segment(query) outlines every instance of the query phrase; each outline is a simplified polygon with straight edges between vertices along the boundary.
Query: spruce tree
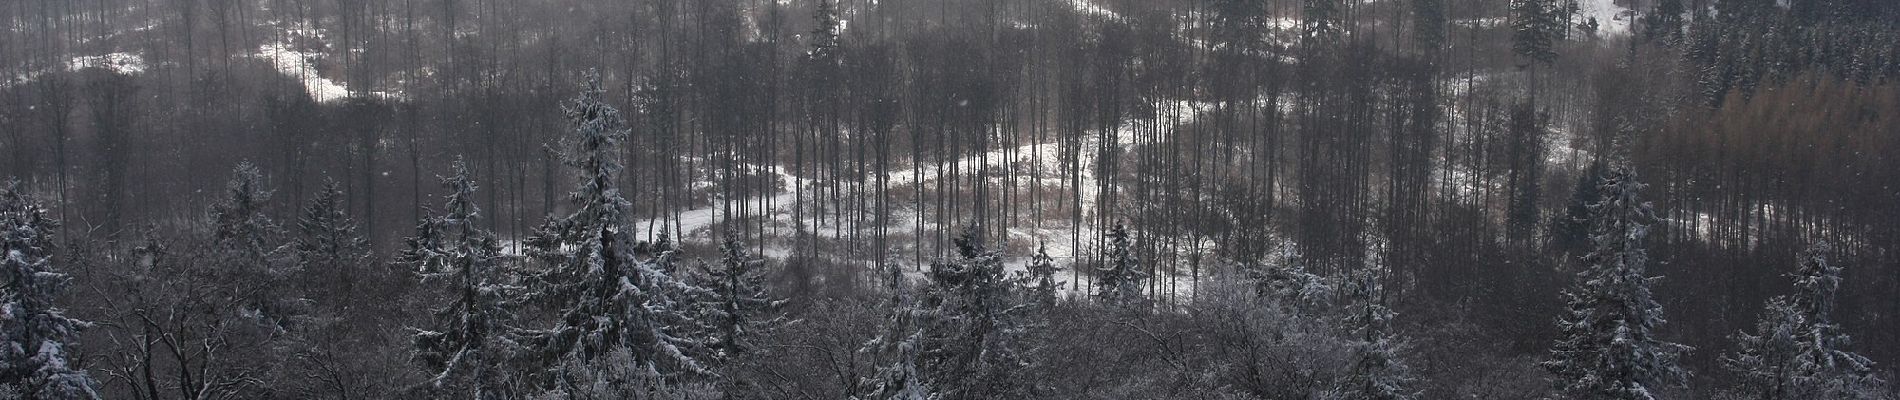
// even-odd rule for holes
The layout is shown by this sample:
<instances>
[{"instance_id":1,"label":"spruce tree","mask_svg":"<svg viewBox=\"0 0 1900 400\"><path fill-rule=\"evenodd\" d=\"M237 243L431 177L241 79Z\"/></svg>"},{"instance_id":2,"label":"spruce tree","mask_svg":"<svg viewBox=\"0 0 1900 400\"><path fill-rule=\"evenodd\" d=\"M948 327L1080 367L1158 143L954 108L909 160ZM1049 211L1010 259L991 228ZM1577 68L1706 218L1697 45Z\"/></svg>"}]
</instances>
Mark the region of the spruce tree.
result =
<instances>
[{"instance_id":1,"label":"spruce tree","mask_svg":"<svg viewBox=\"0 0 1900 400\"><path fill-rule=\"evenodd\" d=\"M59 225L41 204L22 191L17 180L0 183L0 280L0 344L0 386L29 399L96 399L95 383L86 373L71 366L71 347L76 344L78 331L91 325L67 315L55 302L61 292L70 284L68 276L58 271L52 264L54 231Z\"/></svg>"},{"instance_id":2,"label":"spruce tree","mask_svg":"<svg viewBox=\"0 0 1900 400\"><path fill-rule=\"evenodd\" d=\"M1055 281L1055 274L1061 270L1047 253L1046 243L1041 243L1038 247L1036 253L1032 256L1020 281L1030 302L1043 310L1053 308L1057 299L1057 291L1063 283Z\"/></svg>"},{"instance_id":3,"label":"spruce tree","mask_svg":"<svg viewBox=\"0 0 1900 400\"><path fill-rule=\"evenodd\" d=\"M216 284L224 286L240 306L239 315L257 322L268 331L283 331L289 328L304 311L303 293L291 284L290 278L296 271L296 265L285 261L287 246L282 245L283 229L265 211L272 194L261 171L250 162L241 162L234 168L231 179L226 183L225 198L211 206L213 221L211 257L214 265L209 271ZM264 332L268 336L275 336L274 332Z\"/></svg>"},{"instance_id":4,"label":"spruce tree","mask_svg":"<svg viewBox=\"0 0 1900 400\"><path fill-rule=\"evenodd\" d=\"M901 268L895 265L881 267L889 296L884 306L889 309L889 316L881 323L879 335L864 344L858 352L871 357L879 363L872 375L858 384L860 394L851 395L852 400L924 400L935 399L937 395L927 382L928 378L919 366L924 332L918 325L918 320L923 311L914 303Z\"/></svg>"},{"instance_id":5,"label":"spruce tree","mask_svg":"<svg viewBox=\"0 0 1900 400\"><path fill-rule=\"evenodd\" d=\"M343 300L342 294L355 289L358 277L357 267L366 263L370 257L367 241L357 231L357 224L349 217L344 195L339 182L327 178L322 187L306 207L298 221L298 234L294 246L297 269L325 295L323 300Z\"/></svg>"},{"instance_id":6,"label":"spruce tree","mask_svg":"<svg viewBox=\"0 0 1900 400\"><path fill-rule=\"evenodd\" d=\"M1513 52L1533 63L1549 64L1555 60L1556 55L1554 44L1560 34L1559 30L1564 29L1563 24L1557 20L1562 13L1552 0L1512 0L1509 4L1511 15Z\"/></svg>"},{"instance_id":7,"label":"spruce tree","mask_svg":"<svg viewBox=\"0 0 1900 400\"><path fill-rule=\"evenodd\" d=\"M547 220L527 241L529 254L547 267L531 276L536 298L559 310L554 326L538 332L534 339L539 361L548 366L559 365L566 359L591 360L626 346L640 370L650 370L662 376L706 371L694 356L701 344L687 330L699 327L686 312L689 304L679 295L696 291L666 273L653 257L640 257L628 216L631 205L617 188L622 143L630 132L620 112L605 102L600 75L594 70L586 74L587 83L580 96L562 106L574 129L566 141L565 163L576 170L580 183L569 196L575 207L569 215Z\"/></svg>"},{"instance_id":8,"label":"spruce tree","mask_svg":"<svg viewBox=\"0 0 1900 400\"><path fill-rule=\"evenodd\" d=\"M918 321L923 333L920 367L926 370L932 386L948 398L1025 398L1029 383L1023 379L1023 368L1028 362L1024 337L1027 327L1021 315L1027 310L1005 274L1000 254L986 248L978 229L972 227L953 240L957 250L954 258L933 263L926 274L926 286L918 305L922 311Z\"/></svg>"},{"instance_id":9,"label":"spruce tree","mask_svg":"<svg viewBox=\"0 0 1900 400\"><path fill-rule=\"evenodd\" d=\"M1350 273L1345 277L1349 300L1345 322L1351 349L1351 369L1332 393L1335 398L1369 400L1394 400L1415 398L1417 394L1406 387L1414 380L1409 368L1400 355L1405 346L1390 324L1397 314L1385 305L1386 295L1382 281L1387 275L1383 257L1374 252L1364 267ZM1382 250L1384 246L1373 246Z\"/></svg>"},{"instance_id":10,"label":"spruce tree","mask_svg":"<svg viewBox=\"0 0 1900 400\"><path fill-rule=\"evenodd\" d=\"M753 348L753 340L776 326L780 321L769 316L787 301L771 297L765 290L764 260L748 253L745 243L739 239L736 231L728 230L721 245L722 259L718 264L701 264L698 286L705 288L709 295L705 301L704 322L714 326L714 335L712 347L728 357L747 352Z\"/></svg>"},{"instance_id":11,"label":"spruce tree","mask_svg":"<svg viewBox=\"0 0 1900 400\"><path fill-rule=\"evenodd\" d=\"M1551 350L1551 358L1541 364L1555 375L1555 384L1560 391L1576 397L1610 399L1654 399L1658 387L1686 383L1688 372L1676 363L1689 347L1661 340L1654 331L1664 322L1662 309L1651 294L1651 284L1657 279L1646 275L1648 258L1644 243L1649 224L1656 219L1650 205L1640 199L1639 193L1644 186L1624 162L1613 162L1598 187L1602 200L1591 207L1593 251L1584 257L1585 269L1578 273L1578 284L1564 293L1567 311L1558 321L1560 336Z\"/></svg>"},{"instance_id":12,"label":"spruce tree","mask_svg":"<svg viewBox=\"0 0 1900 400\"><path fill-rule=\"evenodd\" d=\"M1724 367L1739 376L1744 383L1743 391L1752 398L1769 399L1880 399L1881 380L1873 376L1873 362L1865 357L1847 350L1851 340L1830 317L1841 279L1841 267L1828 261L1829 245L1819 243L1809 248L1802 257L1798 270L1794 273L1796 292L1793 296L1778 296L1769 300L1754 333L1742 333L1737 336L1739 350L1722 358Z\"/></svg>"},{"instance_id":13,"label":"spruce tree","mask_svg":"<svg viewBox=\"0 0 1900 400\"><path fill-rule=\"evenodd\" d=\"M1132 255L1132 245L1129 233L1123 224L1117 223L1107 235L1108 248L1103 260L1104 264L1098 268L1097 296L1106 304L1121 306L1138 306L1142 299L1142 283L1148 277L1147 272L1142 270L1138 260Z\"/></svg>"},{"instance_id":14,"label":"spruce tree","mask_svg":"<svg viewBox=\"0 0 1900 400\"><path fill-rule=\"evenodd\" d=\"M416 236L408 238L397 259L399 263L415 269L427 281L439 282L448 297L446 304L434 311L435 321L432 328L416 330L413 339L415 358L431 373L424 389L435 396L477 399L499 399L513 397L512 379L506 363L522 348L511 327L514 288L504 285L497 274L502 256L500 244L494 234L482 228L479 222L480 212L473 199L477 186L470 177L465 163L458 159L453 166L453 175L441 180L449 192L442 211L419 222Z\"/></svg>"}]
</instances>

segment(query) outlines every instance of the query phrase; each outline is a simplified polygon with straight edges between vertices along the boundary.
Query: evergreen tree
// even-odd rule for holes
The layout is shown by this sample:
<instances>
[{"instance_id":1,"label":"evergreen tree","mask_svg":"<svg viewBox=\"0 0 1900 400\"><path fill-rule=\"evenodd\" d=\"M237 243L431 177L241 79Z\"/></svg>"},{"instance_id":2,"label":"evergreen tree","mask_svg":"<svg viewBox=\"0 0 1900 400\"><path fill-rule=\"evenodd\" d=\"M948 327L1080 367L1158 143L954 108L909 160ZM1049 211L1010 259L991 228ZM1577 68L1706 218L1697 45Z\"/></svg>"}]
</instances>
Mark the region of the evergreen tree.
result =
<instances>
[{"instance_id":1,"label":"evergreen tree","mask_svg":"<svg viewBox=\"0 0 1900 400\"><path fill-rule=\"evenodd\" d=\"M214 266L208 271L217 284L227 288L242 308L237 314L256 321L272 336L289 328L295 318L302 315L304 303L301 293L292 286L289 278L296 272L294 264L284 262L286 247L279 243L283 235L281 226L264 212L272 194L261 171L250 162L241 162L234 168L232 178L226 183L225 198L212 206L213 228L211 256Z\"/></svg>"},{"instance_id":2,"label":"evergreen tree","mask_svg":"<svg viewBox=\"0 0 1900 400\"><path fill-rule=\"evenodd\" d=\"M936 399L937 395L927 382L927 378L919 366L924 333L917 322L922 311L913 303L900 267L892 265L882 268L890 296L886 302L891 314L882 322L880 334L864 345L859 351L881 361L872 376L859 383L861 394L850 396L854 400L927 400Z\"/></svg>"},{"instance_id":3,"label":"evergreen tree","mask_svg":"<svg viewBox=\"0 0 1900 400\"><path fill-rule=\"evenodd\" d=\"M1590 250L1590 220L1591 206L1601 201L1599 190L1596 186L1603 178L1605 167L1603 161L1595 161L1578 178L1575 188L1563 214L1553 218L1549 231L1550 240L1548 244L1557 252L1567 259L1580 255Z\"/></svg>"},{"instance_id":4,"label":"evergreen tree","mask_svg":"<svg viewBox=\"0 0 1900 400\"><path fill-rule=\"evenodd\" d=\"M1104 265L1098 268L1098 297L1107 304L1122 306L1137 306L1142 299L1142 283L1148 277L1147 272L1142 270L1138 260L1133 256L1131 239L1124 225L1117 223L1108 234L1108 251L1104 259Z\"/></svg>"},{"instance_id":5,"label":"evergreen tree","mask_svg":"<svg viewBox=\"0 0 1900 400\"><path fill-rule=\"evenodd\" d=\"M1406 387L1413 381L1409 368L1400 356L1405 346L1390 324L1397 314L1384 304L1386 295L1382 281L1388 275L1381 254L1383 246L1375 245L1366 265L1347 276L1348 302L1346 323L1351 349L1351 367L1344 379L1332 392L1333 397L1342 399L1379 400L1413 399L1417 394Z\"/></svg>"},{"instance_id":6,"label":"evergreen tree","mask_svg":"<svg viewBox=\"0 0 1900 400\"><path fill-rule=\"evenodd\" d=\"M1449 20L1447 15L1446 0L1412 0L1412 15L1415 20L1414 24L1413 41L1420 50L1428 55L1437 54L1446 45L1447 27Z\"/></svg>"},{"instance_id":7,"label":"evergreen tree","mask_svg":"<svg viewBox=\"0 0 1900 400\"><path fill-rule=\"evenodd\" d=\"M812 39L808 56L811 60L824 64L834 64L838 61L842 23L837 7L836 0L818 0L813 13L814 28L810 33Z\"/></svg>"},{"instance_id":8,"label":"evergreen tree","mask_svg":"<svg viewBox=\"0 0 1900 400\"><path fill-rule=\"evenodd\" d=\"M630 135L620 111L605 103L599 72L589 71L583 94L562 107L574 128L563 162L577 170L581 182L569 197L576 207L571 214L545 222L527 241L530 255L548 266L531 277L540 300L559 310L555 326L536 333L533 343L538 350L538 361L547 366L561 365L564 359L590 360L627 346L638 366L669 377L678 373L706 371L693 355L701 344L685 331L699 326L686 312L689 305L679 295L696 291L669 275L655 259L671 255L641 259L628 218L630 204L617 188L621 142Z\"/></svg>"},{"instance_id":9,"label":"evergreen tree","mask_svg":"<svg viewBox=\"0 0 1900 400\"><path fill-rule=\"evenodd\" d=\"M1646 276L1647 254L1644 244L1649 224L1655 217L1650 205L1640 199L1639 192L1644 186L1627 165L1617 161L1610 166L1598 188L1602 200L1591 206L1592 234L1595 249L1583 258L1587 265L1579 274L1579 284L1564 293L1567 311L1558 321L1560 336L1551 350L1551 359L1541 364L1556 376L1556 386L1561 391L1577 397L1611 399L1653 399L1656 395L1652 390L1660 386L1685 383L1689 374L1676 361L1689 347L1661 340L1654 332L1664 321L1661 306L1653 298L1650 287L1657 278Z\"/></svg>"},{"instance_id":10,"label":"evergreen tree","mask_svg":"<svg viewBox=\"0 0 1900 400\"><path fill-rule=\"evenodd\" d=\"M95 390L96 383L83 371L71 367L71 347L76 344L78 331L91 325L69 316L54 302L69 283L69 277L55 269L52 263L54 232L58 225L44 207L21 190L17 181L0 182L0 280L0 344L0 386L28 399L94 399L99 397Z\"/></svg>"},{"instance_id":11,"label":"evergreen tree","mask_svg":"<svg viewBox=\"0 0 1900 400\"><path fill-rule=\"evenodd\" d=\"M297 269L324 291L326 300L341 300L345 298L342 294L355 289L358 276L357 266L364 265L371 256L368 251L368 242L358 234L356 224L348 215L344 195L338 182L334 180L326 180L316 195L305 208L298 222L298 236L294 244Z\"/></svg>"},{"instance_id":12,"label":"evergreen tree","mask_svg":"<svg viewBox=\"0 0 1900 400\"><path fill-rule=\"evenodd\" d=\"M1264 50L1266 35L1272 23L1269 17L1268 4L1262 0L1216 0L1211 6L1214 19L1211 23L1212 35L1219 50L1237 55L1251 55Z\"/></svg>"},{"instance_id":13,"label":"evergreen tree","mask_svg":"<svg viewBox=\"0 0 1900 400\"><path fill-rule=\"evenodd\" d=\"M728 357L752 350L752 342L757 337L768 332L781 321L776 318L766 318L787 301L773 298L765 290L764 260L747 253L745 242L739 240L737 232L728 230L721 246L723 257L718 265L701 264L698 286L705 288L711 296L705 301L704 321L715 327L713 347Z\"/></svg>"},{"instance_id":14,"label":"evergreen tree","mask_svg":"<svg viewBox=\"0 0 1900 400\"><path fill-rule=\"evenodd\" d=\"M1040 243L1036 252L1031 258L1020 280L1031 303L1043 310L1053 308L1057 299L1057 291L1063 283L1055 281L1055 274L1061 270L1047 253L1046 243Z\"/></svg>"},{"instance_id":15,"label":"evergreen tree","mask_svg":"<svg viewBox=\"0 0 1900 400\"><path fill-rule=\"evenodd\" d=\"M1025 381L1022 373L1029 361L1025 356L1026 344L1023 339L1027 329L1021 314L1027 310L1005 275L1001 255L985 247L978 229L971 227L955 239L956 258L933 263L926 275L928 283L918 304L922 312L918 321L923 333L920 367L926 370L932 384L944 397L978 399L1031 397L1024 391L1031 382Z\"/></svg>"},{"instance_id":16,"label":"evergreen tree","mask_svg":"<svg viewBox=\"0 0 1900 400\"><path fill-rule=\"evenodd\" d=\"M1255 295L1273 302L1283 307L1302 311L1314 306L1331 302L1334 290L1328 279L1309 272L1298 262L1300 257L1293 245L1280 244L1273 257L1265 263L1247 268L1245 272L1253 283Z\"/></svg>"},{"instance_id":17,"label":"evergreen tree","mask_svg":"<svg viewBox=\"0 0 1900 400\"><path fill-rule=\"evenodd\" d=\"M521 346L508 323L513 320L511 288L501 283L497 275L502 254L497 237L479 225L480 210L472 200L477 187L470 177L465 163L458 159L453 166L454 175L441 179L449 193L442 212L419 221L416 236L407 239L396 261L416 270L426 281L439 281L448 296L448 303L434 312L436 319L434 329L417 330L413 338L415 357L431 374L424 389L437 396L483 399L511 398L513 386L506 364Z\"/></svg>"},{"instance_id":18,"label":"evergreen tree","mask_svg":"<svg viewBox=\"0 0 1900 400\"><path fill-rule=\"evenodd\" d=\"M1304 0L1302 11L1303 21L1303 40L1312 43L1330 43L1338 39L1344 32L1346 28L1340 8L1340 0Z\"/></svg>"},{"instance_id":19,"label":"evergreen tree","mask_svg":"<svg viewBox=\"0 0 1900 400\"><path fill-rule=\"evenodd\" d=\"M1850 339L1830 317L1841 279L1842 268L1827 261L1829 246L1819 243L1807 250L1794 276L1797 290L1794 296L1778 296L1769 300L1755 333L1738 334L1739 350L1723 358L1723 366L1741 377L1744 391L1761 399L1881 399L1880 380L1873 376L1873 361L1847 350Z\"/></svg>"},{"instance_id":20,"label":"evergreen tree","mask_svg":"<svg viewBox=\"0 0 1900 400\"><path fill-rule=\"evenodd\" d=\"M1643 32L1646 39L1654 41L1659 40L1666 44L1673 44L1681 40L1684 24L1684 15L1686 10L1682 0L1658 0L1652 10L1645 16Z\"/></svg>"},{"instance_id":21,"label":"evergreen tree","mask_svg":"<svg viewBox=\"0 0 1900 400\"><path fill-rule=\"evenodd\" d=\"M1564 26L1560 20L1561 11L1552 0L1512 0L1509 4L1511 14L1513 51L1526 60L1533 63L1549 64L1555 60L1556 54L1554 44Z\"/></svg>"}]
</instances>

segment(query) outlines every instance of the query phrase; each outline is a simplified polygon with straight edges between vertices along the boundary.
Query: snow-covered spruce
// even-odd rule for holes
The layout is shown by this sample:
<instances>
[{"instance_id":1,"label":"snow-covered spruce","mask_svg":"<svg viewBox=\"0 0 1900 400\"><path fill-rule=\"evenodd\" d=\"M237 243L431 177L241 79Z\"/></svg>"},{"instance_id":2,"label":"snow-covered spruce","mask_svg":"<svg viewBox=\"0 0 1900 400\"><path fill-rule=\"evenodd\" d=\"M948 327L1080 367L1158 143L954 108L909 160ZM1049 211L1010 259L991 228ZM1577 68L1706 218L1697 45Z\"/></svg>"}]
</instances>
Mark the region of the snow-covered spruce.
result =
<instances>
[{"instance_id":1,"label":"snow-covered spruce","mask_svg":"<svg viewBox=\"0 0 1900 400\"><path fill-rule=\"evenodd\" d=\"M234 168L231 179L226 183L225 198L212 206L213 227L212 254L214 265L211 272L216 280L234 285L235 300L242 308L236 311L241 318L252 320L268 333L280 333L290 330L295 319L303 314L308 303L289 283L297 265L285 259L289 248L283 245L283 228L265 212L272 194L265 177L257 167L249 162L241 162Z\"/></svg>"},{"instance_id":2,"label":"snow-covered spruce","mask_svg":"<svg viewBox=\"0 0 1900 400\"><path fill-rule=\"evenodd\" d=\"M1551 358L1541 364L1555 375L1555 386L1561 392L1581 398L1612 399L1654 399L1657 387L1685 384L1689 373L1676 362L1690 347L1661 340L1654 331L1664 322L1662 307L1653 298L1650 287L1655 279L1646 275L1647 254L1643 243L1650 222L1656 219L1650 205L1640 199L1639 192L1644 186L1625 162L1616 162L1611 165L1598 187L1602 200L1591 207L1593 251L1585 256L1585 269L1579 273L1577 286L1565 291L1566 311L1558 320L1560 336L1551 350Z\"/></svg>"},{"instance_id":3,"label":"snow-covered spruce","mask_svg":"<svg viewBox=\"0 0 1900 400\"><path fill-rule=\"evenodd\" d=\"M1117 223L1107 234L1108 245L1104 260L1104 265L1098 268L1097 297L1105 304L1134 308L1141 308L1146 306L1142 290L1143 281L1148 278L1147 272L1142 270L1139 261L1132 253L1132 244L1130 236L1124 224Z\"/></svg>"},{"instance_id":4,"label":"snow-covered spruce","mask_svg":"<svg viewBox=\"0 0 1900 400\"><path fill-rule=\"evenodd\" d=\"M59 223L49 217L45 208L20 190L18 181L0 182L0 279L4 279L0 288L0 385L12 393L28 399L94 399L100 397L95 391L96 384L85 372L70 367L69 347L76 342L77 331L88 326L86 322L66 316L54 301L70 282L68 276L57 271L51 261L54 241L53 232Z\"/></svg>"},{"instance_id":5,"label":"snow-covered spruce","mask_svg":"<svg viewBox=\"0 0 1900 400\"><path fill-rule=\"evenodd\" d=\"M1025 295L1031 304L1043 310L1051 309L1056 305L1057 293L1063 283L1055 280L1055 274L1063 269L1055 265L1054 260L1047 252L1047 242L1039 244L1036 252L1032 256L1026 268L1018 280L1021 284Z\"/></svg>"},{"instance_id":6,"label":"snow-covered spruce","mask_svg":"<svg viewBox=\"0 0 1900 400\"><path fill-rule=\"evenodd\" d=\"M458 159L453 167L454 175L441 179L449 192L442 211L419 222L416 236L408 238L397 259L398 263L415 269L426 283L433 282L444 286L448 302L435 311L435 325L427 329L417 329L413 338L415 357L431 375L421 390L433 396L482 400L514 397L512 375L506 364L521 348L508 324L513 320L511 290L498 275L501 248L495 235L479 226L480 211L472 199L477 186L470 177L465 163Z\"/></svg>"},{"instance_id":7,"label":"snow-covered spruce","mask_svg":"<svg viewBox=\"0 0 1900 400\"><path fill-rule=\"evenodd\" d=\"M926 275L926 286L918 303L921 313L918 320L923 336L920 365L931 379L931 385L947 398L959 399L1006 398L1033 398L1024 389L1034 382L1026 382L1023 373L1030 360L1024 354L1028 352L1026 314L1031 308L1026 306L1005 273L1001 254L986 247L978 229L970 228L954 240L955 258L934 262Z\"/></svg>"},{"instance_id":8,"label":"snow-covered spruce","mask_svg":"<svg viewBox=\"0 0 1900 400\"><path fill-rule=\"evenodd\" d=\"M340 303L346 293L354 289L359 275L354 269L367 263L371 256L368 250L368 242L358 232L357 225L349 216L340 182L327 178L318 193L304 209L297 225L298 235L294 244L296 270L303 275L303 281L312 283L322 296L319 300ZM331 304L339 307L343 304Z\"/></svg>"},{"instance_id":9,"label":"snow-covered spruce","mask_svg":"<svg viewBox=\"0 0 1900 400\"><path fill-rule=\"evenodd\" d=\"M1329 395L1332 399L1397 400L1416 398L1417 393L1407 387L1414 381L1410 369L1401 357L1406 345L1390 325L1397 314L1385 305L1386 297L1383 281L1389 276L1382 255L1384 246L1375 246L1364 267L1346 274L1344 285L1348 291L1345 323L1346 333L1352 349L1350 370Z\"/></svg>"},{"instance_id":10,"label":"snow-covered spruce","mask_svg":"<svg viewBox=\"0 0 1900 400\"><path fill-rule=\"evenodd\" d=\"M872 358L877 365L872 375L859 383L850 398L854 400L928 400L938 397L929 385L923 371L919 367L919 363L923 333L918 324L919 315L923 313L913 302L913 298L908 291L909 287L899 267L895 265L887 265L880 268L885 277L886 289L890 296L884 305L889 311L889 315L881 324L879 334L860 348L858 352Z\"/></svg>"},{"instance_id":11,"label":"snow-covered spruce","mask_svg":"<svg viewBox=\"0 0 1900 400\"><path fill-rule=\"evenodd\" d=\"M1754 333L1738 333L1739 350L1723 357L1723 366L1737 375L1743 383L1740 391L1751 398L1772 399L1882 399L1882 382L1873 375L1873 362L1865 357L1847 350L1851 340L1830 317L1840 283L1842 267L1828 262L1829 245L1818 244L1809 248L1802 257L1798 270L1794 273L1796 292L1793 296L1778 296L1769 300Z\"/></svg>"},{"instance_id":12,"label":"snow-covered spruce","mask_svg":"<svg viewBox=\"0 0 1900 400\"><path fill-rule=\"evenodd\" d=\"M545 264L545 269L529 274L534 297L559 311L553 326L533 333L534 363L549 367L563 366L566 359L592 360L626 346L637 368L654 370L661 377L708 372L696 356L703 344L694 336L701 325L689 315L691 296L701 291L673 278L654 259L670 255L642 258L628 220L630 204L617 189L621 143L630 133L620 112L605 103L599 72L587 72L587 84L579 97L562 106L575 131L565 142L564 163L578 171L579 185L569 196L575 207L571 214L546 221L527 242L529 255Z\"/></svg>"},{"instance_id":13,"label":"snow-covered spruce","mask_svg":"<svg viewBox=\"0 0 1900 400\"><path fill-rule=\"evenodd\" d=\"M771 315L787 301L771 297L765 290L764 260L747 252L745 243L738 238L737 232L728 230L721 246L722 259L716 264L700 264L697 285L705 288L709 295L702 301L701 318L713 328L713 348L725 356L732 356L752 350L755 338L770 333L782 320Z\"/></svg>"}]
</instances>

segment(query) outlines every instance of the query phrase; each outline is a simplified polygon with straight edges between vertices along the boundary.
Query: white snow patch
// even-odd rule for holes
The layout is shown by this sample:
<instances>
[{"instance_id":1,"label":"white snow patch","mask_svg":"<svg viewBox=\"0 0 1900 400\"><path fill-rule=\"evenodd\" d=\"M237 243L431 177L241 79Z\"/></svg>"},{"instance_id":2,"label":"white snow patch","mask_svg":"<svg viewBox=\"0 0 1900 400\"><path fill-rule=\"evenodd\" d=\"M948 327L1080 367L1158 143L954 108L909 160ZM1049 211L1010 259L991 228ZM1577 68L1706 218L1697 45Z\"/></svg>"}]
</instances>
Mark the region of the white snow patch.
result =
<instances>
[{"instance_id":1,"label":"white snow patch","mask_svg":"<svg viewBox=\"0 0 1900 400\"><path fill-rule=\"evenodd\" d=\"M298 37L322 41L326 38L322 31L304 24L292 24L286 28L282 39L262 45L254 56L272 64L273 68L287 76L299 79L313 99L318 102L330 102L349 98L353 93L344 85L321 75L315 65L315 61L325 56L321 51L306 52L291 44L290 38ZM403 99L402 93L376 91L365 93L368 97L395 100Z\"/></svg>"},{"instance_id":2,"label":"white snow patch","mask_svg":"<svg viewBox=\"0 0 1900 400\"><path fill-rule=\"evenodd\" d=\"M127 52L117 52L98 56L81 56L72 58L67 64L68 71L78 71L90 68L103 68L122 75L133 75L140 74L146 71L146 64L141 56Z\"/></svg>"},{"instance_id":3,"label":"white snow patch","mask_svg":"<svg viewBox=\"0 0 1900 400\"><path fill-rule=\"evenodd\" d=\"M1088 16L1093 16L1106 18L1112 20L1118 20L1122 18L1120 15L1097 4L1089 0L1062 0L1076 11Z\"/></svg>"},{"instance_id":4,"label":"white snow patch","mask_svg":"<svg viewBox=\"0 0 1900 400\"><path fill-rule=\"evenodd\" d=\"M320 75L310 59L322 57L320 53L306 53L293 49L288 43L267 43L260 48L257 56L265 60L281 73L300 80L313 99L319 102L328 102L343 99L349 97L349 90L342 85Z\"/></svg>"},{"instance_id":5,"label":"white snow patch","mask_svg":"<svg viewBox=\"0 0 1900 400\"><path fill-rule=\"evenodd\" d=\"M1598 34L1603 36L1620 35L1627 35L1631 33L1631 24L1636 14L1631 10L1622 6L1615 4L1615 0L1582 0L1580 5L1584 18L1595 18L1599 25Z\"/></svg>"}]
</instances>

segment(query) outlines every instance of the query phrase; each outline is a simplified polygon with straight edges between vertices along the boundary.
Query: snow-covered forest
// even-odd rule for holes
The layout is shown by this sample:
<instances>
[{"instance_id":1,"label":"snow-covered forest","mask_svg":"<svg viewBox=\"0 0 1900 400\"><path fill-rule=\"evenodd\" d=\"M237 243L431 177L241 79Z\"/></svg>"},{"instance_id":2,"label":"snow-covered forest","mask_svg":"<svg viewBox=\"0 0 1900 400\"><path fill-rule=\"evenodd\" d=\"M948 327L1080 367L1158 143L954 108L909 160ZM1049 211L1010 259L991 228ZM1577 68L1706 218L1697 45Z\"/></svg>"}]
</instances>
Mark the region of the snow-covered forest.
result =
<instances>
[{"instance_id":1,"label":"snow-covered forest","mask_svg":"<svg viewBox=\"0 0 1900 400\"><path fill-rule=\"evenodd\" d=\"M1900 399L1900 357L1900 2L1889 0L0 0L0 399Z\"/></svg>"}]
</instances>

